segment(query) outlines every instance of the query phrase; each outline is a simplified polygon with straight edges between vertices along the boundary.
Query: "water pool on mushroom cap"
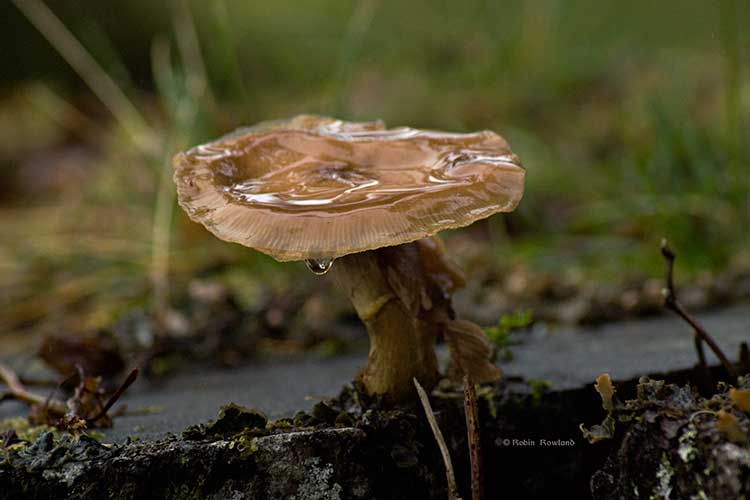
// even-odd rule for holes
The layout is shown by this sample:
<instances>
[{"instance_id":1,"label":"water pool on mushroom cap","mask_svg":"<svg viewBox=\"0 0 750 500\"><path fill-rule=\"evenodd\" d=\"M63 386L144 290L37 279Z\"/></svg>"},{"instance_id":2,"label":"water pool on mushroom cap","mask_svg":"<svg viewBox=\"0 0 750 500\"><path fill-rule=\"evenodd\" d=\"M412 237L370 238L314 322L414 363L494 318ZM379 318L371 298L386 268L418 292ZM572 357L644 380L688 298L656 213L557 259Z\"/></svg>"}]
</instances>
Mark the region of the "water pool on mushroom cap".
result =
<instances>
[{"instance_id":1,"label":"water pool on mushroom cap","mask_svg":"<svg viewBox=\"0 0 750 500\"><path fill-rule=\"evenodd\" d=\"M269 122L235 132L218 140L177 155L173 161L179 202L192 219L204 225L219 238L257 249L281 261L298 260L325 260L372 249L414 241L445 229L465 226L494 213L513 210L523 194L524 170L500 135L488 131L466 134L426 131L403 127L387 130L381 122L346 122L325 117L303 115L290 120Z\"/></svg>"}]
</instances>

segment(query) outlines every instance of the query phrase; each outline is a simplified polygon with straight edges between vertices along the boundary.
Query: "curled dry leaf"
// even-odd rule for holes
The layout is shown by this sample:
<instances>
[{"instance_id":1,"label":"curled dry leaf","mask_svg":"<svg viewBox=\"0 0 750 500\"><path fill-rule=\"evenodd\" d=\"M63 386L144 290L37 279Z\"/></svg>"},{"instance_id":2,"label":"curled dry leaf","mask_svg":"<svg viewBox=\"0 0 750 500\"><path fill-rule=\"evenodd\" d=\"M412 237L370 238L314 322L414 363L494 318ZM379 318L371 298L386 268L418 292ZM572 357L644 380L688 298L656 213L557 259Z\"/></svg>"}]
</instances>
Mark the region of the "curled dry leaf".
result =
<instances>
[{"instance_id":1,"label":"curled dry leaf","mask_svg":"<svg viewBox=\"0 0 750 500\"><path fill-rule=\"evenodd\" d=\"M449 297L455 292L466 286L466 278L463 272L447 255L443 242L437 235L428 238L424 238L416 242L419 248L422 262L425 272L430 279L441 291L444 297Z\"/></svg>"},{"instance_id":2,"label":"curled dry leaf","mask_svg":"<svg viewBox=\"0 0 750 500\"><path fill-rule=\"evenodd\" d=\"M613 397L615 393L615 389L613 385L609 373L605 373L598 376L594 387L601 397L603 408L609 412L614 411Z\"/></svg>"},{"instance_id":3,"label":"curled dry leaf","mask_svg":"<svg viewBox=\"0 0 750 500\"><path fill-rule=\"evenodd\" d=\"M431 322L439 322L454 316L450 302L454 292L465 286L465 279L461 271L450 260L445 253L441 241L435 236L404 245L398 249L386 247L379 252L381 266L386 270L386 279L394 292L412 314Z\"/></svg>"},{"instance_id":4,"label":"curled dry leaf","mask_svg":"<svg viewBox=\"0 0 750 500\"><path fill-rule=\"evenodd\" d=\"M109 378L118 375L125 367L125 363L115 342L112 338L104 334L95 334L81 337L65 336L48 336L43 339L38 350L38 355L45 363L59 374L66 376L75 371L77 366L81 366L85 373Z\"/></svg>"},{"instance_id":5,"label":"curled dry leaf","mask_svg":"<svg viewBox=\"0 0 750 500\"><path fill-rule=\"evenodd\" d=\"M605 439L610 439L614 436L615 430L615 420L613 416L614 408L614 403L613 399L615 392L609 373L603 373L596 378L595 389L599 394L602 400L602 406L608 413L601 425L593 425L589 430L581 423L579 427L584 437L592 444Z\"/></svg>"},{"instance_id":6,"label":"curled dry leaf","mask_svg":"<svg viewBox=\"0 0 750 500\"><path fill-rule=\"evenodd\" d=\"M750 390L744 389L737 389L733 388L729 390L729 397L732 402L736 408L745 413L750 413Z\"/></svg>"},{"instance_id":7,"label":"curled dry leaf","mask_svg":"<svg viewBox=\"0 0 750 500\"><path fill-rule=\"evenodd\" d=\"M727 437L731 441L739 444L743 444L747 442L748 435L742 428L737 419L733 414L722 410L718 411L717 429Z\"/></svg>"},{"instance_id":8,"label":"curled dry leaf","mask_svg":"<svg viewBox=\"0 0 750 500\"><path fill-rule=\"evenodd\" d=\"M491 349L489 342L483 330L471 321L457 319L447 323L443 332L451 353L451 373L458 371L461 375L457 380L461 380L464 374L476 383L484 383L496 381L501 377L501 370L489 360Z\"/></svg>"},{"instance_id":9,"label":"curled dry leaf","mask_svg":"<svg viewBox=\"0 0 750 500\"><path fill-rule=\"evenodd\" d=\"M594 425L588 430L584 425L580 423L579 428L583 434L584 438L588 440L591 444L604 440L613 438L615 431L615 420L611 414L608 414L602 423L603 424Z\"/></svg>"}]
</instances>

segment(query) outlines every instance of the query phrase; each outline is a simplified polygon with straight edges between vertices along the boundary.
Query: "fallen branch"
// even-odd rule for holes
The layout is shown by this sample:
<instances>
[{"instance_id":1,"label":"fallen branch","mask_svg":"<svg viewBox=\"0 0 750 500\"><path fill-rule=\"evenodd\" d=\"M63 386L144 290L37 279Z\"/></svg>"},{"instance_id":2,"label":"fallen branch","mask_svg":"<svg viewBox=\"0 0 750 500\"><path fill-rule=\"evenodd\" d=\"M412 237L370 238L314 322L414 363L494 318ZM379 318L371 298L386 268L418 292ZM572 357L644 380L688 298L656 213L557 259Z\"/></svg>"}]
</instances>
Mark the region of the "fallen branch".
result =
<instances>
[{"instance_id":1,"label":"fallen branch","mask_svg":"<svg viewBox=\"0 0 750 500\"><path fill-rule=\"evenodd\" d=\"M134 368L130 373L126 379L110 397L99 413L93 417L87 419L87 423L92 423L104 417L109 410L137 378L139 373L139 368Z\"/></svg>"},{"instance_id":2,"label":"fallen branch","mask_svg":"<svg viewBox=\"0 0 750 500\"><path fill-rule=\"evenodd\" d=\"M13 429L9 429L3 434L2 439L2 449L7 449L13 444L18 443L18 437L16 431Z\"/></svg>"},{"instance_id":3,"label":"fallen branch","mask_svg":"<svg viewBox=\"0 0 750 500\"><path fill-rule=\"evenodd\" d=\"M430 426L441 452L446 470L447 483L448 489L448 500L461 500L459 496L452 464L448 448L445 442L444 438L435 418L429 399L425 391L419 383L415 377L413 381L416 388Z\"/></svg>"},{"instance_id":4,"label":"fallen branch","mask_svg":"<svg viewBox=\"0 0 750 500\"><path fill-rule=\"evenodd\" d=\"M27 390L20 380L16 373L9 366L0 363L0 380L7 386L8 390L4 395L2 399L14 399L32 405L37 405L44 406L53 413L60 416L65 414L67 410L66 404L61 401L49 399L33 393Z\"/></svg>"},{"instance_id":5,"label":"fallen branch","mask_svg":"<svg viewBox=\"0 0 750 500\"><path fill-rule=\"evenodd\" d=\"M0 381L7 386L8 390L0 396L0 401L7 399L12 399L20 401L32 406L32 412L37 411L41 413L43 421L62 429L70 429L75 430L95 423L103 419L111 408L136 379L139 373L139 368L133 369L125 380L104 404L103 400L104 393L99 387L100 379L86 376L82 369L78 366L78 373L70 376L64 381L60 383L58 387L77 376L79 380L74 395L65 402L53 398L54 392L46 397L33 393L24 386L15 372L9 367L0 362ZM111 425L111 416L107 421L99 425L106 427Z\"/></svg>"},{"instance_id":6,"label":"fallen branch","mask_svg":"<svg viewBox=\"0 0 750 500\"><path fill-rule=\"evenodd\" d=\"M484 496L483 481L483 465L481 451L481 443L475 385L468 375L464 375L463 381L464 391L464 406L467 428L470 455L472 500L483 500Z\"/></svg>"},{"instance_id":7,"label":"fallen branch","mask_svg":"<svg viewBox=\"0 0 750 500\"><path fill-rule=\"evenodd\" d=\"M725 355L718 345L698 320L691 315L680 303L677 299L673 281L675 254L667 245L666 240L662 240L661 247L661 251L666 263L666 287L663 291L665 308L675 313L688 323L693 328L696 339L696 348L698 351L699 360L705 364L705 357L701 343L705 342L718 358L726 370L733 382L736 382L738 375L736 368Z\"/></svg>"}]
</instances>

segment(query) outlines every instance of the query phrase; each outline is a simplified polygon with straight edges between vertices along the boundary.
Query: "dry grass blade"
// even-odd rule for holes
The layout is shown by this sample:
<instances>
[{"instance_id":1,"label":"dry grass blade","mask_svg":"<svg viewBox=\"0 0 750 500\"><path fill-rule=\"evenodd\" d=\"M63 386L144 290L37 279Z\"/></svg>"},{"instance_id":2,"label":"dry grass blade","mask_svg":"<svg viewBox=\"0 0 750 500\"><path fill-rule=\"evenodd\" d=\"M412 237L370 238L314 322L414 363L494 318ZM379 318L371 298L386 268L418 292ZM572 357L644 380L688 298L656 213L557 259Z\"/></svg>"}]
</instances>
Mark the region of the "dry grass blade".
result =
<instances>
[{"instance_id":1,"label":"dry grass blade","mask_svg":"<svg viewBox=\"0 0 750 500\"><path fill-rule=\"evenodd\" d=\"M152 152L156 150L157 142L155 133L128 99L120 88L45 3L39 0L12 0L16 6L71 66L132 136L135 143L145 151Z\"/></svg>"},{"instance_id":2,"label":"dry grass blade","mask_svg":"<svg viewBox=\"0 0 750 500\"><path fill-rule=\"evenodd\" d=\"M416 388L430 426L437 442L442 455L446 470L447 483L448 487L448 500L460 500L456 483L455 476L448 448L441 431L436 421L428 396L423 388L419 383L415 377L413 381Z\"/></svg>"},{"instance_id":3,"label":"dry grass blade","mask_svg":"<svg viewBox=\"0 0 750 500\"><path fill-rule=\"evenodd\" d=\"M479 424L478 409L475 385L468 375L464 375L463 381L464 389L464 404L470 455L472 496L473 500L483 500L484 496L483 481L483 466L481 450L481 440Z\"/></svg>"},{"instance_id":4,"label":"dry grass blade","mask_svg":"<svg viewBox=\"0 0 750 500\"><path fill-rule=\"evenodd\" d=\"M187 77L186 88L196 102L206 94L209 101L214 102L210 90L206 68L202 57L199 38L188 0L174 0L173 5L176 41L187 71Z\"/></svg>"},{"instance_id":5,"label":"dry grass blade","mask_svg":"<svg viewBox=\"0 0 750 500\"><path fill-rule=\"evenodd\" d=\"M165 161L159 180L159 185L154 210L153 221L151 271L151 279L153 295L154 308L161 316L168 309L170 288L169 277L171 230L175 194L171 174L171 169L167 166L169 161Z\"/></svg>"}]
</instances>

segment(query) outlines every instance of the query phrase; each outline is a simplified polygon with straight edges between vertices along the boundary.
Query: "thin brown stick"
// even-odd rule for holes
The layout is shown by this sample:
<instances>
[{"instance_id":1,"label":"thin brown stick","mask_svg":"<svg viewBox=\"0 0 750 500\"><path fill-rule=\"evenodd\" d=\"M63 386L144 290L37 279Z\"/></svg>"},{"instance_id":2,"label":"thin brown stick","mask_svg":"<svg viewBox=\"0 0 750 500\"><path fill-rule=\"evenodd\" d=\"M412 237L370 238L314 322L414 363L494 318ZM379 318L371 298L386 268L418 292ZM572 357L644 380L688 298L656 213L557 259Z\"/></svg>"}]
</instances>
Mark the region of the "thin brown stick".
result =
<instances>
[{"instance_id":1,"label":"thin brown stick","mask_svg":"<svg viewBox=\"0 0 750 500\"><path fill-rule=\"evenodd\" d=\"M675 313L688 323L693 329L696 336L700 338L700 341L705 342L721 362L728 373L733 382L736 382L738 375L736 368L725 355L718 345L698 320L691 315L680 303L677 299L674 286L673 276L674 263L676 256L672 250L668 246L664 239L661 245L661 251L666 263L666 287L663 291L664 297L664 307Z\"/></svg>"},{"instance_id":2,"label":"thin brown stick","mask_svg":"<svg viewBox=\"0 0 750 500\"><path fill-rule=\"evenodd\" d=\"M704 345L702 340L699 335L694 333L693 337L694 341L694 345L698 359L699 365L704 371L708 370L708 366L705 353Z\"/></svg>"},{"instance_id":3,"label":"thin brown stick","mask_svg":"<svg viewBox=\"0 0 750 500\"><path fill-rule=\"evenodd\" d=\"M712 379L711 371L707 362L704 343L701 338L697 333L693 332L693 340L694 346L698 360L696 371L697 378L696 383L700 384L705 388L713 387L714 383Z\"/></svg>"},{"instance_id":4,"label":"thin brown stick","mask_svg":"<svg viewBox=\"0 0 750 500\"><path fill-rule=\"evenodd\" d=\"M98 414L91 418L87 419L87 423L92 423L104 417L109 410L136 379L137 379L139 372L139 368L134 368L130 373L126 379L111 396Z\"/></svg>"},{"instance_id":5,"label":"thin brown stick","mask_svg":"<svg viewBox=\"0 0 750 500\"><path fill-rule=\"evenodd\" d=\"M8 395L11 399L15 399L31 405L42 405L56 414L63 415L67 412L66 406L63 402L46 398L28 391L22 383L16 373L9 367L0 362L0 380L8 387Z\"/></svg>"},{"instance_id":6,"label":"thin brown stick","mask_svg":"<svg viewBox=\"0 0 750 500\"><path fill-rule=\"evenodd\" d=\"M750 349L747 342L741 342L739 352L739 363L740 372L744 374L750 373Z\"/></svg>"},{"instance_id":7,"label":"thin brown stick","mask_svg":"<svg viewBox=\"0 0 750 500\"><path fill-rule=\"evenodd\" d=\"M9 429L3 434L2 439L2 449L7 449L11 445L18 442L18 437L16 431L13 429Z\"/></svg>"},{"instance_id":8,"label":"thin brown stick","mask_svg":"<svg viewBox=\"0 0 750 500\"><path fill-rule=\"evenodd\" d=\"M448 490L448 500L460 500L457 487L453 468L448 448L441 431L437 423L427 394L415 377L413 381L416 388L430 426L441 452L446 470L446 474Z\"/></svg>"},{"instance_id":9,"label":"thin brown stick","mask_svg":"<svg viewBox=\"0 0 750 500\"><path fill-rule=\"evenodd\" d=\"M471 480L472 496L473 500L484 500L483 477L483 465L481 449L481 440L479 424L478 409L475 386L468 375L464 375L463 381L464 389L464 405L470 454Z\"/></svg>"}]
</instances>

